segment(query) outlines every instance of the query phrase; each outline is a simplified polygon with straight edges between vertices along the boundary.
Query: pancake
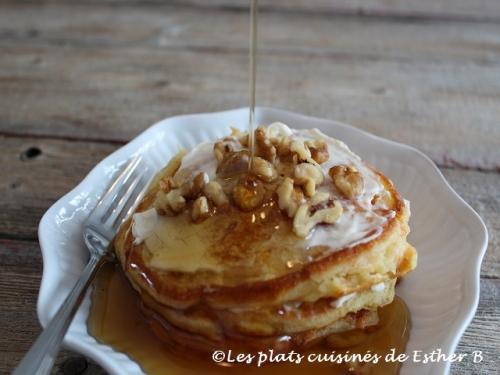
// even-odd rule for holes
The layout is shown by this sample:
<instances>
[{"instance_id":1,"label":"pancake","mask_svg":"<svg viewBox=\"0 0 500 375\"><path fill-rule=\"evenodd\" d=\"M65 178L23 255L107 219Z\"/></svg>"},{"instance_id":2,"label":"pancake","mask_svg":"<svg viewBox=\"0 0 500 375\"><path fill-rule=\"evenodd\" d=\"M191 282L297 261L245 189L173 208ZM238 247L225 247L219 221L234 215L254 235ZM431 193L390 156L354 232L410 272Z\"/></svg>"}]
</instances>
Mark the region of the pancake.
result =
<instances>
[{"instance_id":1,"label":"pancake","mask_svg":"<svg viewBox=\"0 0 500 375\"><path fill-rule=\"evenodd\" d=\"M215 142L202 143L188 153L181 152L155 177L132 218L123 224L114 241L115 252L127 277L140 294L145 310L156 327L168 327L174 337L189 337L194 346L205 348L242 341L247 346L276 347L274 338L286 335L294 346L299 346L330 333L359 326L353 316L371 316L361 322L376 321L376 308L393 301L395 280L416 267L416 250L405 240L409 230L409 203L401 198L390 180L372 167L367 165L344 144L313 129L294 131L283 124L276 123L256 130L257 157L253 159L249 172L248 134L238 132Z\"/></svg>"},{"instance_id":2,"label":"pancake","mask_svg":"<svg viewBox=\"0 0 500 375\"><path fill-rule=\"evenodd\" d=\"M202 334L194 334L189 331L179 328L161 316L150 310L144 308L144 314L147 318L153 332L161 339L175 348L181 347L200 352L212 352L215 350L226 350L230 349L236 352L256 352L260 350L273 350L277 352L287 352L291 350L302 349L307 349L329 335L356 329L361 329L372 326L378 323L378 316L377 311L363 309L353 313L349 313L342 318L329 325L293 334L277 336L260 336L262 337L239 335L225 335L222 339L209 337Z\"/></svg>"},{"instance_id":3,"label":"pancake","mask_svg":"<svg viewBox=\"0 0 500 375\"><path fill-rule=\"evenodd\" d=\"M175 309L159 304L149 297L142 298L145 307L155 312L175 326L185 331L203 336L216 342L223 342L225 338L232 336L238 337L247 336L256 338L269 337L277 337L285 335L293 335L323 327L329 326L333 327L342 324L342 319L349 314L363 310L376 311L378 307L391 302L394 296L395 278L362 291L356 292L337 298L323 298L313 302L289 302L282 305L268 308L237 308L217 310L209 308L205 305L197 305L186 310L182 309Z\"/></svg>"}]
</instances>

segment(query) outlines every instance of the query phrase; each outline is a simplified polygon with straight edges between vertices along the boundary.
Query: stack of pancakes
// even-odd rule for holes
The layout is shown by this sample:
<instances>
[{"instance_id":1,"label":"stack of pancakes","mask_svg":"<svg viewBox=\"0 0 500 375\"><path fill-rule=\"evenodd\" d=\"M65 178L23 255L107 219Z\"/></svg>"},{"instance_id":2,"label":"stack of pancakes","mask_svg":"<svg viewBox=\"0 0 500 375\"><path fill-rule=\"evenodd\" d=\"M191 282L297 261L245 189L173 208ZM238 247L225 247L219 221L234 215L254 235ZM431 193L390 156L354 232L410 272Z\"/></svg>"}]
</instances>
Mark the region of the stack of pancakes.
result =
<instances>
[{"instance_id":1,"label":"stack of pancakes","mask_svg":"<svg viewBox=\"0 0 500 375\"><path fill-rule=\"evenodd\" d=\"M292 173L288 165L302 162L294 156L284 161L275 156L271 161L277 171L272 182L265 181L265 193L258 206L249 209L235 203L233 178L220 177L220 161L213 153L214 143L202 144L187 154L179 154L155 177L134 216L122 226L114 242L116 254L127 277L139 294L145 315L156 334L166 341L204 351L233 348L290 350L303 348L333 333L369 326L377 323L377 308L393 301L396 280L416 267L416 250L405 240L408 233L409 207L385 176L365 164L342 143L324 135L316 130L294 131L281 124L275 124L264 130L277 149L281 138L285 137L308 144L319 139L328 146L329 158L318 163L310 158L305 160L324 171L325 177L313 194L328 193L330 203L310 205L310 215L321 209L338 204L343 207L342 215L333 222L318 223L306 236L297 236L296 221L282 205L275 188ZM185 198L185 209L175 212L159 209L158 198L179 175L191 176L204 172L204 183L218 180L228 198L223 207L208 199L210 213L201 222L193 219L195 197ZM351 166L364 180L364 189L353 197L343 192L328 176L328 170L339 164ZM300 202L313 201L314 196L301 193L299 185ZM240 132L226 139L233 143L243 136ZM198 199L206 190L197 193Z\"/></svg>"}]
</instances>

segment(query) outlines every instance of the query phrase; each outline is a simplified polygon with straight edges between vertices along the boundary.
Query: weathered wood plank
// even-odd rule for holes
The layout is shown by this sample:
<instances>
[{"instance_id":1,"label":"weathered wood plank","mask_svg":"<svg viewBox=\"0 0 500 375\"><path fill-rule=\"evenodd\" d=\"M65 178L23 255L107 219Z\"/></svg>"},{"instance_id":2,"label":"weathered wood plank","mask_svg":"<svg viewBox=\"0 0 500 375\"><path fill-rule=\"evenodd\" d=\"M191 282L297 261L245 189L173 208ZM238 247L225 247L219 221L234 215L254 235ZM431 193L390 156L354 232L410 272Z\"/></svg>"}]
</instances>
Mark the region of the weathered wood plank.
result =
<instances>
[{"instance_id":1,"label":"weathered wood plank","mask_svg":"<svg viewBox=\"0 0 500 375\"><path fill-rule=\"evenodd\" d=\"M310 1L298 0L280 0L279 2L271 0L259 0L261 9L281 11L286 10L292 11L339 12L351 14L385 15L402 16L417 16L428 17L432 16L443 17L458 17L482 19L488 19L500 17L500 4L494 0L422 0L418 1L404 0L389 1L385 0L314 0ZM248 8L248 0L189 0L185 3L201 6L226 6L234 8Z\"/></svg>"},{"instance_id":2,"label":"weathered wood plank","mask_svg":"<svg viewBox=\"0 0 500 375\"><path fill-rule=\"evenodd\" d=\"M20 360L40 332L40 328L36 314L36 304L42 271L42 259L38 244L34 242L24 241L0 240L0 302L0 319L1 323L0 328L0 374L10 373ZM82 356L63 350L59 355L52 373L61 375L90 374L96 375L105 373L101 368L90 362L84 362L87 366L86 371L80 373L72 370L83 362L75 362L74 359Z\"/></svg>"},{"instance_id":3,"label":"weathered wood plank","mask_svg":"<svg viewBox=\"0 0 500 375\"><path fill-rule=\"evenodd\" d=\"M36 315L36 300L41 274L41 257L38 245L33 242L8 240L0 240L0 308L0 320L2 324L0 328L0 373L9 373L30 346L31 342L39 332L39 327ZM473 373L490 374L496 374L496 365L495 356L500 346L500 306L498 302L500 295L500 279L482 279L481 284L481 297L478 311L471 325L467 330L458 348L458 352L469 353L473 350L482 350L485 356L484 362L480 364L474 364L469 360L453 366L453 374ZM63 372L64 365L68 359L79 356L64 351L58 359L54 374L68 374L72 372ZM90 364L84 374L88 375L102 373L97 366Z\"/></svg>"},{"instance_id":4,"label":"weathered wood plank","mask_svg":"<svg viewBox=\"0 0 500 375\"><path fill-rule=\"evenodd\" d=\"M39 220L49 206L77 184L97 162L113 151L118 145L25 138L8 137L1 140L3 146L0 161L5 173L0 181L0 237L36 239L36 232ZM500 210L500 174L465 170L446 169L442 170L450 183L465 200L471 204L484 219L490 233L490 245L484 261L482 275L490 277L500 277L500 218L498 214ZM22 155L32 147L38 148L42 153L30 159Z\"/></svg>"},{"instance_id":5,"label":"weathered wood plank","mask_svg":"<svg viewBox=\"0 0 500 375\"><path fill-rule=\"evenodd\" d=\"M3 5L0 12L0 43L8 55L0 63L0 92L4 99L0 104L0 129L10 132L42 133L87 138L100 134L109 139L127 140L144 127L164 116L181 113L223 109L246 104L246 80L247 14L210 8L203 15L197 10L166 7L113 7L104 5L63 6ZM326 17L319 14L306 17L298 14L264 13L261 22L261 54L259 70L259 102L350 122L383 136L411 143L427 152L441 165L459 165L489 169L500 169L500 128L498 124L500 89L500 24L414 21L407 23L391 20ZM478 151L474 143L480 143L484 146ZM479 131L467 132L472 125Z\"/></svg>"},{"instance_id":6,"label":"weathered wood plank","mask_svg":"<svg viewBox=\"0 0 500 375\"><path fill-rule=\"evenodd\" d=\"M18 139L0 137L0 141L2 152L0 157L2 168L2 178L0 178L0 236L5 237L31 239L36 240L38 223L42 215L54 202L68 191L81 180L96 163L114 150L116 146L107 144L58 141L50 141L41 139L23 138Z\"/></svg>"},{"instance_id":7,"label":"weathered wood plank","mask_svg":"<svg viewBox=\"0 0 500 375\"><path fill-rule=\"evenodd\" d=\"M92 139L128 140L144 128L162 118L177 114L220 110L244 105L247 101L247 55L240 53L222 53L135 47L113 49L106 47L77 48L40 45L22 45L5 41L0 41L3 54L0 64L0 131L19 134L45 134ZM264 56L259 67L258 102L262 105L271 105L325 118L333 118L350 123L379 135L414 145L426 152L440 165L461 165L465 167L500 170L500 128L497 123L500 116L500 65L414 62L359 59L350 55L330 57L292 54Z\"/></svg>"},{"instance_id":8,"label":"weathered wood plank","mask_svg":"<svg viewBox=\"0 0 500 375\"><path fill-rule=\"evenodd\" d=\"M487 277L500 277L500 219L499 215L500 209L500 174L496 173L484 173L476 171L468 171L443 168L441 170L450 184L457 192L481 217L484 221L487 227L489 236L489 243L487 251L483 261L481 275Z\"/></svg>"},{"instance_id":9,"label":"weathered wood plank","mask_svg":"<svg viewBox=\"0 0 500 375\"><path fill-rule=\"evenodd\" d=\"M260 12L298 12L306 14L310 13L345 14L414 18L418 17L456 19L483 20L495 20L500 18L500 4L495 0L422 0L418 1L404 0L318 0L282 0L278 1L268 0L259 0ZM155 6L172 5L179 7L192 7L205 9L210 8L226 9L234 11L247 11L249 4L249 0L150 0L146 2L139 0L84 0L85 3L105 3L117 5L132 4L141 7L155 5ZM51 4L70 3L66 0L51 0ZM47 3L46 1L31 0L30 3ZM11 4L12 0L4 0Z\"/></svg>"},{"instance_id":10,"label":"weathered wood plank","mask_svg":"<svg viewBox=\"0 0 500 375\"><path fill-rule=\"evenodd\" d=\"M118 7L100 3L91 5L85 4L48 6L0 4L0 38L19 42L79 46L111 46L115 47L136 46L194 48L209 50L234 50L245 53L248 47L248 14L216 8L203 10L179 7L145 7L123 6ZM259 16L259 46L261 55L301 53L311 55L353 56L362 59L388 59L436 62L459 61L473 61L484 64L496 64L500 57L500 23L473 23L466 21L447 21L420 19L405 20L380 18L364 18L324 15L320 13L305 16L301 13L264 13Z\"/></svg>"},{"instance_id":11,"label":"weathered wood plank","mask_svg":"<svg viewBox=\"0 0 500 375\"><path fill-rule=\"evenodd\" d=\"M500 279L490 280L483 279L481 282L481 295L478 310L471 324L467 329L462 338L456 350L457 353L469 353L468 358L462 362L457 362L451 365L451 374L498 374L498 364L500 343L498 338L499 332L491 330L491 324L500 328ZM470 355L473 351L482 351L484 358L483 362L474 364Z\"/></svg>"}]
</instances>

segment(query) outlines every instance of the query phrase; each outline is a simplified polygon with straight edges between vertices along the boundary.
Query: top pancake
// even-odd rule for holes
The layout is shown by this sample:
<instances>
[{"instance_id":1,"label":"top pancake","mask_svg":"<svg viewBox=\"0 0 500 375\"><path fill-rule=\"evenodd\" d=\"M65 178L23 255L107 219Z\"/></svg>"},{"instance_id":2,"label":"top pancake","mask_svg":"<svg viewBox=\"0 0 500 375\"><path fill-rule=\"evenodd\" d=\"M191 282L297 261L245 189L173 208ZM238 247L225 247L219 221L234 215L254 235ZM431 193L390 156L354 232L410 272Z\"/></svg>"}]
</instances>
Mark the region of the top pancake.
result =
<instances>
[{"instance_id":1,"label":"top pancake","mask_svg":"<svg viewBox=\"0 0 500 375\"><path fill-rule=\"evenodd\" d=\"M122 226L114 242L115 249L122 266L135 288L153 298L157 303L176 308L185 308L202 302L216 308L271 306L292 301L313 301L325 297L338 297L399 276L414 268L417 254L407 241L409 209L387 178L364 163L342 143L315 130L293 131L280 124L270 126L267 131L268 138L286 136L301 142L321 139L328 145L329 159L320 165L326 178L316 188L316 192L327 194L343 207L343 213L334 224L317 224L305 238L294 233L294 222L280 206L276 190L289 170L289 162L273 161L279 174L272 182L267 182L262 204L252 210L243 210L234 204L231 192L237 182L237 178L218 176L217 161L213 153L213 143L202 144L186 155L179 154L156 176L136 211L136 215ZM184 174L191 176L204 171L210 181L218 181L231 201L224 209L214 208L213 214L201 222L193 222L189 209L192 202L187 203L187 210L172 216L159 216L154 208L157 195L164 188L166 179ZM361 173L364 183L363 192L354 198L343 195L328 175L328 170L336 165L350 165ZM325 208L326 203L319 207L310 207L311 211Z\"/></svg>"}]
</instances>

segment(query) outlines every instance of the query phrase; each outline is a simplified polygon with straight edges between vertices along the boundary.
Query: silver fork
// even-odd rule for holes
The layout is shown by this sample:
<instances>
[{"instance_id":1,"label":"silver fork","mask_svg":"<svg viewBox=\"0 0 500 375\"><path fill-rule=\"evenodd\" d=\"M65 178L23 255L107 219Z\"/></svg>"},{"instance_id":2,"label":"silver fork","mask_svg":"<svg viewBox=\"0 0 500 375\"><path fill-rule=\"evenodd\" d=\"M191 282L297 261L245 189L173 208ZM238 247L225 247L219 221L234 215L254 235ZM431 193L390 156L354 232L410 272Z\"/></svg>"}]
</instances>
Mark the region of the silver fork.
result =
<instances>
[{"instance_id":1,"label":"silver fork","mask_svg":"<svg viewBox=\"0 0 500 375\"><path fill-rule=\"evenodd\" d=\"M49 374L67 330L83 298L88 287L91 283L101 265L108 261L114 261L113 251L108 251L111 242L121 224L131 213L149 179L150 169L139 156L131 160L115 180L111 184L95 208L84 223L83 237L90 254L90 258L79 279L57 312L14 371L13 375Z\"/></svg>"}]
</instances>

